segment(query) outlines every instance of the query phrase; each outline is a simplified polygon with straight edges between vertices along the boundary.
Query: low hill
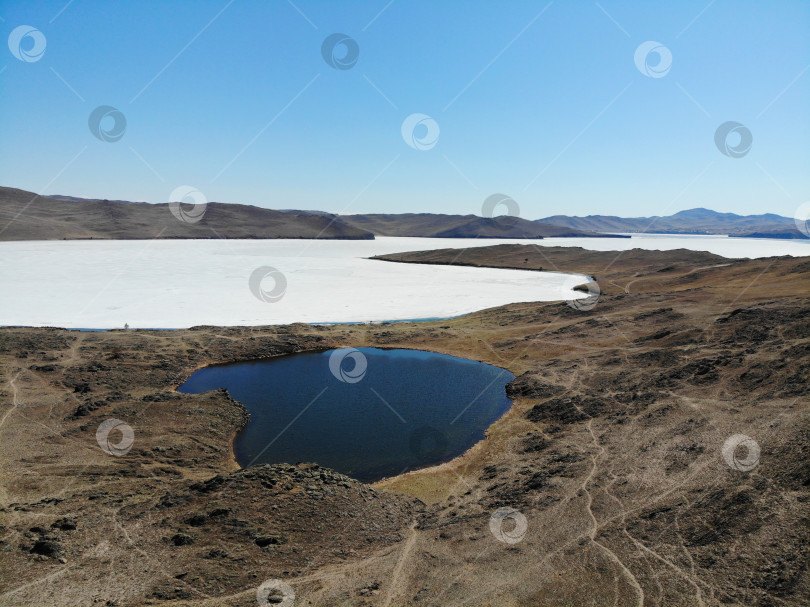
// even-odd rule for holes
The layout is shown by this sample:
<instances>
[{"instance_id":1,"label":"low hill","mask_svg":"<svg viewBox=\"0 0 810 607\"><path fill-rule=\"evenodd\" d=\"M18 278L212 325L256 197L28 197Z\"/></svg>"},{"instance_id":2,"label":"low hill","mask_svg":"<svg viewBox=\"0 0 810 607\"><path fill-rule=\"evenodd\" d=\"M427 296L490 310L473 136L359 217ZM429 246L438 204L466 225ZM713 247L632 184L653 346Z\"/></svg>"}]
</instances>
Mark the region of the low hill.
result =
<instances>
[{"instance_id":1,"label":"low hill","mask_svg":"<svg viewBox=\"0 0 810 607\"><path fill-rule=\"evenodd\" d=\"M732 237L765 238L776 239L804 239L808 238L806 235L794 227L784 229L774 228L770 230L764 230L747 233L743 232L729 235Z\"/></svg>"},{"instance_id":2,"label":"low hill","mask_svg":"<svg viewBox=\"0 0 810 607\"><path fill-rule=\"evenodd\" d=\"M669 216L659 216L624 218L615 216L593 215L582 217L559 215L543 218L536 221L576 230L590 230L598 232L665 233L674 234L725 234L736 236L775 238L805 238L803 234L796 229L794 219L770 213L744 216L732 213L722 213L703 208L697 208L679 212Z\"/></svg>"},{"instance_id":3,"label":"low hill","mask_svg":"<svg viewBox=\"0 0 810 607\"><path fill-rule=\"evenodd\" d=\"M422 213L416 214L406 213L404 214L360 214L339 216L343 221L360 229L368 230L378 236L453 238L507 238L538 239L548 237L564 237L607 236L590 231L574 228L557 226L510 216L501 216L489 218L472 215L453 215Z\"/></svg>"},{"instance_id":4,"label":"low hill","mask_svg":"<svg viewBox=\"0 0 810 607\"><path fill-rule=\"evenodd\" d=\"M207 204L201 219L194 223L183 222L173 215L168 204L131 203L120 201L79 199L65 196L49 197L14 188L0 187L0 240L111 239L196 238L265 238L374 239L373 234L366 230L348 225L338 217L302 211L284 212L249 205L212 202Z\"/></svg>"}]
</instances>

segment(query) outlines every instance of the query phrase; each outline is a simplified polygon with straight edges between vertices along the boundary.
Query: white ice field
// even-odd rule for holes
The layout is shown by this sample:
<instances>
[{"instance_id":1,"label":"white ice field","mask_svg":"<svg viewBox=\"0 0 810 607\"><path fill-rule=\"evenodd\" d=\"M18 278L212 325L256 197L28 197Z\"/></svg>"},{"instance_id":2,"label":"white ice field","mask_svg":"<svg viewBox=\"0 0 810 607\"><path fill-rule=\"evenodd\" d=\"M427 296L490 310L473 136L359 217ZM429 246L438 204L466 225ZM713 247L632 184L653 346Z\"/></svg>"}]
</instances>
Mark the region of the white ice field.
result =
<instances>
[{"instance_id":1,"label":"white ice field","mask_svg":"<svg viewBox=\"0 0 810 607\"><path fill-rule=\"evenodd\" d=\"M360 322L450 317L515 302L569 300L585 296L571 288L586 281L585 276L560 273L394 263L370 260L370 256L394 252L480 246L504 243L580 246L604 251L637 247L654 249L687 248L707 250L731 257L810 254L805 242L748 240L713 237L645 237L629 239L547 239L542 241L404 238L381 238L371 241L253 240L67 241L0 242L0 325L81 328L182 328L198 325L262 325L266 324ZM252 272L265 265L277 269L286 281L286 290L277 302L262 301L248 287ZM277 282L270 276L260 283L263 290L272 291Z\"/></svg>"}]
</instances>

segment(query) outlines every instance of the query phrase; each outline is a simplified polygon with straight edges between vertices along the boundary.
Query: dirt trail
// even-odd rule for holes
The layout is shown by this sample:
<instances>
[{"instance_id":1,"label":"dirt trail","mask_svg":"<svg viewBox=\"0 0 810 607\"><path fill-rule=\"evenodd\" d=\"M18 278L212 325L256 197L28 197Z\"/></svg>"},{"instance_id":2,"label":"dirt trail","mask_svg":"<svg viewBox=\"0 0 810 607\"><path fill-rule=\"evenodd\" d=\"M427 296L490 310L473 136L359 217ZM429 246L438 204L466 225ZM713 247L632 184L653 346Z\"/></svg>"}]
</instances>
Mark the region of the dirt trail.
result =
<instances>
[{"instance_id":1,"label":"dirt trail","mask_svg":"<svg viewBox=\"0 0 810 607\"><path fill-rule=\"evenodd\" d=\"M86 337L83 332L79 332L72 344L69 350L70 354L68 358L64 362L69 364L79 362L82 358L79 348L84 341Z\"/></svg>"},{"instance_id":2,"label":"dirt trail","mask_svg":"<svg viewBox=\"0 0 810 607\"><path fill-rule=\"evenodd\" d=\"M403 546L395 567L392 573L391 580L385 600L381 605L384 607L388 607L394 599L402 596L407 588L407 581L403 578L402 574L409 556L412 551L418 537L418 533L415 522L410 526L409 535Z\"/></svg>"},{"instance_id":3,"label":"dirt trail","mask_svg":"<svg viewBox=\"0 0 810 607\"><path fill-rule=\"evenodd\" d=\"M22 370L16 372L18 373L7 382L12 391L12 407L5 413L0 421L0 429L2 428L10 414L17 409L20 403L18 397L18 389L15 382L19 377L22 373Z\"/></svg>"},{"instance_id":4,"label":"dirt trail","mask_svg":"<svg viewBox=\"0 0 810 607\"><path fill-rule=\"evenodd\" d=\"M609 548L595 539L599 529L599 524L592 510L593 498L587 487L596 474L598 467L598 460L605 454L605 449L599 442L593 430L593 417L587 421L586 427L592 439L594 445L599 451L598 455L592 455L592 468L584 480L581 487L586 497L586 512L594 524L589 533L590 540L601 549L614 564L619 568L635 591L637 596L636 607L644 607L645 594L636 577L620 558Z\"/></svg>"}]
</instances>

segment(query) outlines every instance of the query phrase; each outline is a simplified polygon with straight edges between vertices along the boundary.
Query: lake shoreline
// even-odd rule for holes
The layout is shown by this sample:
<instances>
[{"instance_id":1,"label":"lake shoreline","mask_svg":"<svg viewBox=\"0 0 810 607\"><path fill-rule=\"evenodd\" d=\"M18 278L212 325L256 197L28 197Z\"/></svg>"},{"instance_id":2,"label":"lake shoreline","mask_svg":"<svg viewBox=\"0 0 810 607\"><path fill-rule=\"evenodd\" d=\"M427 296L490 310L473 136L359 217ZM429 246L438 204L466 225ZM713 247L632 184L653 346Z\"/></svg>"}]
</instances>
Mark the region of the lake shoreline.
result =
<instances>
[{"instance_id":1,"label":"lake shoreline","mask_svg":"<svg viewBox=\"0 0 810 607\"><path fill-rule=\"evenodd\" d=\"M274 362L287 358L311 354L322 354L335 349L325 348L317 348L312 350L305 350L265 358L237 360L199 367L195 369L179 384L172 387L178 394L196 393L181 391L181 387L189 382L199 371L215 368L237 367L241 365ZM212 388L206 391L220 390L224 392L236 406L244 411L244 425L233 430L230 441L230 455L234 469L245 469L251 467L242 464L237 457L236 441L243 435L248 425L253 421L250 409L243 401L234 397L227 387ZM376 347L372 350L387 351L410 351L421 354L441 356L461 362L472 362L495 368L510 375L514 380L514 376L508 369L487 364L482 361L450 355L421 348L383 347ZM484 436L444 462L419 466L409 466L409 470L403 474L441 466L464 456L481 442L485 440L491 423L483 429ZM379 479L367 482L372 485L378 486L382 483L402 474L387 475ZM506 415L512 410L514 403L509 398L509 406L492 423ZM326 467L330 466L316 459L311 462L316 463ZM296 461L311 461L305 458ZM505 392L503 397L508 398Z\"/></svg>"},{"instance_id":2,"label":"lake shoreline","mask_svg":"<svg viewBox=\"0 0 810 607\"><path fill-rule=\"evenodd\" d=\"M631 566L640 585L650 589L659 581L676 603L693 601L693 587L670 579L671 570L656 559L632 560L637 551L624 532L641 538L648 549L671 557L687 549L695 559L694 576L749 605L755 595L799 603L806 574L794 558L810 541L801 513L808 496L804 436L808 430L807 294L810 290L810 257L729 261L706 253L628 251L606 269L603 254L575 251L550 254L554 263L597 278L603 291L592 310L577 310L563 303L525 302L496 307L446 321L384 325L201 327L193 330L76 332L57 329L0 329L3 419L0 446L0 517L14 540L0 554L0 593L13 592L20 603L36 604L42 589L31 583L47 577L51 591L69 599L81 588L107 588L110 571L86 548L101 545L126 577L155 583L121 587L127 602L138 605L176 579L226 605L231 597L254 597L256 585L272 570L293 586L300 600L333 605L377 583L385 592L391 572L406 547L437 558L402 560L408 595L421 594L426 604L459 603L505 581L497 567L464 568L487 548L511 571L502 592L511 595L548 592L574 598L581 587L560 574L604 554L589 538L595 516L599 525L597 541ZM244 412L226 393L178 394L174 390L194 369L238 360L261 359L308 350L358 346L417 349L476 360L512 371L512 406L472 448L450 462L365 485L316 466L279 465L234 469L231 444ZM534 247L502 246L460 252L463 261L542 266L549 263ZM737 435L748 435L762 447L763 459L751 473L733 469L723 460L723 443ZM500 508L511 508L527 519L527 533L515 551L492 534L490 519ZM108 454L98 445L96 430L110 418L131 426L135 442L125 455ZM750 571L774 570L791 583L778 596ZM614 588L616 571L607 560L592 571L594 587ZM38 538L47 537L64 561L30 552ZM67 517L76 522L76 531L52 527ZM552 552L556 560L549 570L536 567ZM417 254L438 260L457 251ZM153 558L132 559L133 545ZM668 535L677 516L680 536ZM735 516L707 518L718 512L735 512Z\"/></svg>"}]
</instances>

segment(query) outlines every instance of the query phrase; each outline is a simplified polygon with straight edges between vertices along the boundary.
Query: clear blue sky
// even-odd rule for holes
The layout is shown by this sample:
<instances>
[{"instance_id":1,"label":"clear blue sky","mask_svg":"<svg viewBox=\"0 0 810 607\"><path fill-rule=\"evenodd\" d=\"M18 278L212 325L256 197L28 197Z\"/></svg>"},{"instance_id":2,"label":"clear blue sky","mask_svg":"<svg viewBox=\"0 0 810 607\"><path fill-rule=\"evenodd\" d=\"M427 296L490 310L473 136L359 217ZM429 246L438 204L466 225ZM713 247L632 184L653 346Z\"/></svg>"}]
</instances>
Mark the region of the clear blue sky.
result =
<instances>
[{"instance_id":1,"label":"clear blue sky","mask_svg":"<svg viewBox=\"0 0 810 607\"><path fill-rule=\"evenodd\" d=\"M776 212L790 216L810 195L810 2L721 0L504 2L381 0L354 2L299 0L168 1L34 0L0 2L0 21L4 42L20 24L39 29L47 43L39 61L19 61L5 43L0 50L0 183L41 193L162 202L180 185L195 185L209 200L348 212L417 212L480 213L484 198L499 191L516 199L527 219L556 214L654 215L699 206L740 213ZM402 121L415 112L432 116L441 131L437 143L428 151L410 148L401 135ZM88 116L101 104L115 107L126 117L126 132L118 142L102 142L89 131ZM750 151L739 159L722 155L715 144L715 130L726 121L740 122L754 137ZM333 69L321 56L322 41L337 31L352 37L360 49L352 69ZM634 52L645 41L658 41L672 53L671 69L662 77L648 77L635 67ZM22 39L23 51L32 52L33 38Z\"/></svg>"}]
</instances>

